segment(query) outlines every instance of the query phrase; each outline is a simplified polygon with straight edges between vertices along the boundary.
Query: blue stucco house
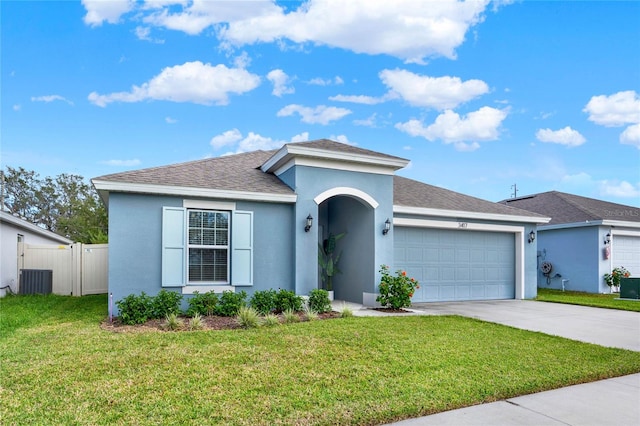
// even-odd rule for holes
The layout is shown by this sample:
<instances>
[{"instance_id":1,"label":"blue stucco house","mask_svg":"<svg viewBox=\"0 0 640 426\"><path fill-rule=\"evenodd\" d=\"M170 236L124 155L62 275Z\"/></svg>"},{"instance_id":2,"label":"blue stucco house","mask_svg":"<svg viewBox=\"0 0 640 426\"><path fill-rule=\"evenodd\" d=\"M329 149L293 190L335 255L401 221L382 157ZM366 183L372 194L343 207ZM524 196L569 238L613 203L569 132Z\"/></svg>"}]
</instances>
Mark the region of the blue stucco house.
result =
<instances>
[{"instance_id":1,"label":"blue stucco house","mask_svg":"<svg viewBox=\"0 0 640 426\"><path fill-rule=\"evenodd\" d=\"M546 262L551 264L551 272L538 271L538 287L559 289L563 287L568 290L596 293L607 293L611 290L604 281L604 274L609 273L616 267L624 266L635 277L640 277L640 208L575 195L556 191L552 191L501 201L506 205L513 206L550 217L552 221L538 227L538 256L540 265Z\"/></svg>"},{"instance_id":2,"label":"blue stucco house","mask_svg":"<svg viewBox=\"0 0 640 426\"><path fill-rule=\"evenodd\" d=\"M249 295L258 290L284 288L303 296L322 286L318 265L318 246L331 234L348 233L339 241L341 273L334 277L335 299L375 305L380 265L389 265L392 271L402 268L421 282L421 288L413 295L413 302L432 301L531 298L536 296L536 243L529 240L537 225L549 221L545 216L468 196L395 175L409 160L328 140L316 141L286 144L277 150L251 152L97 177L92 182L107 205L109 213L109 291L116 301L130 294L154 294L163 288L188 295L198 292L246 291Z\"/></svg>"}]
</instances>

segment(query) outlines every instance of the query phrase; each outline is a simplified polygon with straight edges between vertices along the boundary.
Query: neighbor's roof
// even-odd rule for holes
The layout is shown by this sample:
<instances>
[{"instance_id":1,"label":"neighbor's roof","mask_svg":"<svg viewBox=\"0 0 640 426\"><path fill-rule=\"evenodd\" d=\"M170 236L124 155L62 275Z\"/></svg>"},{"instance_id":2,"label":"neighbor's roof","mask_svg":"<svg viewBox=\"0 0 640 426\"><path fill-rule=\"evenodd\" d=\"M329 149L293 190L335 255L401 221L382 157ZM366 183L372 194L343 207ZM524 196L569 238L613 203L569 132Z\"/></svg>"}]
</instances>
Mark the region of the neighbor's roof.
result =
<instances>
[{"instance_id":1,"label":"neighbor's roof","mask_svg":"<svg viewBox=\"0 0 640 426\"><path fill-rule=\"evenodd\" d=\"M22 230L31 232L40 236L62 244L72 244L73 241L65 237L43 228L19 217L13 215L9 212L0 210L0 222L6 223L14 226Z\"/></svg>"},{"instance_id":2,"label":"neighbor's roof","mask_svg":"<svg viewBox=\"0 0 640 426\"><path fill-rule=\"evenodd\" d=\"M610 221L640 222L640 208L570 194L556 191L550 191L501 201L502 204L519 208L551 217L550 225L609 220Z\"/></svg>"},{"instance_id":3,"label":"neighbor's roof","mask_svg":"<svg viewBox=\"0 0 640 426\"><path fill-rule=\"evenodd\" d=\"M546 223L549 218L543 215L477 198L403 177L394 176L394 206L394 210L410 210L405 208L435 209L461 213L461 217L466 213L479 213L484 215L505 216L511 216L523 218L539 223Z\"/></svg>"}]
</instances>

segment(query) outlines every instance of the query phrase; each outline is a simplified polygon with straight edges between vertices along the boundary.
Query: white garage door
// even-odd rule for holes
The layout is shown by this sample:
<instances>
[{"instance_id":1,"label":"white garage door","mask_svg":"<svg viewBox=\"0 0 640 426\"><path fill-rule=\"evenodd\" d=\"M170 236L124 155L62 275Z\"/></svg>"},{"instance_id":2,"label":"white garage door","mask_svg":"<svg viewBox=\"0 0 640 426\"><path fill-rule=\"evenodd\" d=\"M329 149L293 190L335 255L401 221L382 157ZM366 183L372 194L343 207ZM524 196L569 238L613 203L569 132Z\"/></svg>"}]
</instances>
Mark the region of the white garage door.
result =
<instances>
[{"instance_id":1,"label":"white garage door","mask_svg":"<svg viewBox=\"0 0 640 426\"><path fill-rule=\"evenodd\" d=\"M613 267L623 266L630 272L632 277L640 277L640 237L630 236L614 235L612 239L612 259Z\"/></svg>"},{"instance_id":2,"label":"white garage door","mask_svg":"<svg viewBox=\"0 0 640 426\"><path fill-rule=\"evenodd\" d=\"M406 271L408 275L419 280L421 288L417 290L412 299L413 302L505 299L515 299L515 235L510 233L470 231L401 227L394 227L394 270L401 269Z\"/></svg>"}]
</instances>

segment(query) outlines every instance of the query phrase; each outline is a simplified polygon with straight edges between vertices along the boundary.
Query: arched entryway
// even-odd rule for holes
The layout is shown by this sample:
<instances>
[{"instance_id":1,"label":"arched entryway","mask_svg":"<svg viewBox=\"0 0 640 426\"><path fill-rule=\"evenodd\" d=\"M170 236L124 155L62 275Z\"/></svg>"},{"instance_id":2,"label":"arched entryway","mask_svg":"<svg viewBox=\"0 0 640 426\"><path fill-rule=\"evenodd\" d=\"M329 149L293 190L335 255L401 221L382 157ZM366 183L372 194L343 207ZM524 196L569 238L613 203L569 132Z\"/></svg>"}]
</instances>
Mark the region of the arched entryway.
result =
<instances>
[{"instance_id":1,"label":"arched entryway","mask_svg":"<svg viewBox=\"0 0 640 426\"><path fill-rule=\"evenodd\" d=\"M333 189L315 198L318 203L318 243L322 245L325 239L329 238L330 234L347 233L336 244L336 255L341 254L337 265L340 271L333 278L333 288L336 300L343 300L358 303L363 303L363 293L375 279L375 234L374 225L376 201L365 193L349 188L344 188L340 190ZM323 288L322 280L318 278L319 287Z\"/></svg>"}]
</instances>

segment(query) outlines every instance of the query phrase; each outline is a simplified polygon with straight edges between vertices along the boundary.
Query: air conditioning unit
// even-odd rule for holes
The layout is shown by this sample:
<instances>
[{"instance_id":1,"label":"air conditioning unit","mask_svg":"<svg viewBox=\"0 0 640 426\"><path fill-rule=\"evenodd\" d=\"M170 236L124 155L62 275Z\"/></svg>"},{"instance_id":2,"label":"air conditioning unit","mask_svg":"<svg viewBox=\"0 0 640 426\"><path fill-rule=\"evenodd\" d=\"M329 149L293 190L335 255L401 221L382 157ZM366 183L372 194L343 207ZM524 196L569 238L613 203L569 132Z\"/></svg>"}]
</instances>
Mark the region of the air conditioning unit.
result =
<instances>
[{"instance_id":1,"label":"air conditioning unit","mask_svg":"<svg viewBox=\"0 0 640 426\"><path fill-rule=\"evenodd\" d=\"M20 269L19 290L19 294L52 294L52 276L53 272L52 270L32 269Z\"/></svg>"}]
</instances>

